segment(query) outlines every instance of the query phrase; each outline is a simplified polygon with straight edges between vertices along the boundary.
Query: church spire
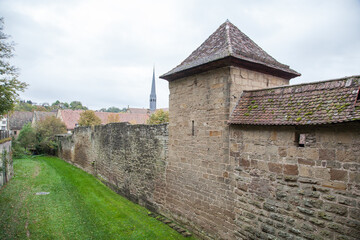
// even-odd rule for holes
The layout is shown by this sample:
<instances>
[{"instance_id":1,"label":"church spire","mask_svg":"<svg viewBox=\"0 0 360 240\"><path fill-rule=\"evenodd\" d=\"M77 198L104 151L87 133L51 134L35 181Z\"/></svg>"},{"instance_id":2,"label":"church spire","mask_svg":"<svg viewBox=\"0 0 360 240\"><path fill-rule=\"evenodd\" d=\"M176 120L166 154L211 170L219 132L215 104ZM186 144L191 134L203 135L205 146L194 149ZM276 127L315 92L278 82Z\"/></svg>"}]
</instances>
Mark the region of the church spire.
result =
<instances>
[{"instance_id":1,"label":"church spire","mask_svg":"<svg viewBox=\"0 0 360 240\"><path fill-rule=\"evenodd\" d=\"M151 90L150 99L150 111L152 112L156 110L156 98L155 81L155 68L154 66L153 71L152 86Z\"/></svg>"}]
</instances>

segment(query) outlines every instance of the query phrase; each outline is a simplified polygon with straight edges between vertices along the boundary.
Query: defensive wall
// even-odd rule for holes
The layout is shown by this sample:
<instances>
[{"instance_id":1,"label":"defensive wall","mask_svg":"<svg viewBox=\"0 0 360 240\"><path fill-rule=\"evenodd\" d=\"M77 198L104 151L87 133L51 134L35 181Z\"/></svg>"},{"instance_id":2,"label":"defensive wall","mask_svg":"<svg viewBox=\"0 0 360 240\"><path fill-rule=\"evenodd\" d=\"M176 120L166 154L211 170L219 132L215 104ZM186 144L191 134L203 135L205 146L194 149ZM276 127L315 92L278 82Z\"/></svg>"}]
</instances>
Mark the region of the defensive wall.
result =
<instances>
[{"instance_id":1,"label":"defensive wall","mask_svg":"<svg viewBox=\"0 0 360 240\"><path fill-rule=\"evenodd\" d=\"M59 137L59 157L95 176L98 178L118 193L126 197L134 202L146 207L151 210L157 211L162 203L165 195L164 179L166 163L168 134L167 125L132 125L125 123L112 123L93 127L80 127L75 129L73 135L67 136Z\"/></svg>"},{"instance_id":2,"label":"defensive wall","mask_svg":"<svg viewBox=\"0 0 360 240\"><path fill-rule=\"evenodd\" d=\"M304 87L289 87L269 97L273 89L265 89L266 95L261 95L256 101L249 96L260 96L260 89L288 85L290 79L300 74L275 60L227 20L204 43L179 65L160 77L169 81L170 96L169 101L169 126L110 124L93 128L77 128L72 136L60 138L60 157L98 177L119 193L138 203L179 222L204 239L308 239L312 240L331 239L342 239L355 240L360 238L360 76L354 76L322 84L311 84ZM264 121L260 126L254 123Z\"/></svg>"},{"instance_id":3,"label":"defensive wall","mask_svg":"<svg viewBox=\"0 0 360 240\"><path fill-rule=\"evenodd\" d=\"M13 163L11 153L11 139L9 136L9 132L7 131L0 131L0 159L0 188L7 182L11 179L14 173L13 170Z\"/></svg>"}]
</instances>

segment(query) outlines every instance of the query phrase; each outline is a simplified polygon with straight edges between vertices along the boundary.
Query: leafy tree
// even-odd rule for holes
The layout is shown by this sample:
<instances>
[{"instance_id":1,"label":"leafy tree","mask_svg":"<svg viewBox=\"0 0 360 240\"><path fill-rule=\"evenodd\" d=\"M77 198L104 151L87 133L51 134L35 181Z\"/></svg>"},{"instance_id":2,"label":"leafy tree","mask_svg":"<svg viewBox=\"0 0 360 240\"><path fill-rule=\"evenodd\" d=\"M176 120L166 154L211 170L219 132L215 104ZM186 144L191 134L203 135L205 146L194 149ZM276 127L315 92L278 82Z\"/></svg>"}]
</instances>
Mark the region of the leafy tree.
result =
<instances>
[{"instance_id":1,"label":"leafy tree","mask_svg":"<svg viewBox=\"0 0 360 240\"><path fill-rule=\"evenodd\" d=\"M111 112L115 113L126 112L127 109L125 108L121 109L113 106L114 107L110 107L106 109L107 108L102 108L98 111L103 112Z\"/></svg>"},{"instance_id":2,"label":"leafy tree","mask_svg":"<svg viewBox=\"0 0 360 240\"><path fill-rule=\"evenodd\" d=\"M27 84L18 80L18 70L15 66L11 65L9 61L13 56L14 46L14 42L8 42L9 36L4 33L3 32L4 25L3 27L4 22L3 18L0 18L0 116L8 111L13 110L14 104L16 101L20 91L24 91L27 86Z\"/></svg>"},{"instance_id":3,"label":"leafy tree","mask_svg":"<svg viewBox=\"0 0 360 240\"><path fill-rule=\"evenodd\" d=\"M27 102L20 102L16 104L15 105L14 110L17 111L48 111L52 110L48 107L44 106L33 105L29 103L28 104L28 100Z\"/></svg>"},{"instance_id":4,"label":"leafy tree","mask_svg":"<svg viewBox=\"0 0 360 240\"><path fill-rule=\"evenodd\" d=\"M31 127L31 123L26 123L23 127L20 132L18 137L16 140L13 136L12 143L12 152L13 156L17 158L22 157L25 155L29 155L31 150L35 149L36 139L35 129Z\"/></svg>"},{"instance_id":5,"label":"leafy tree","mask_svg":"<svg viewBox=\"0 0 360 240\"><path fill-rule=\"evenodd\" d=\"M122 110L116 107L110 107L107 109L107 113L108 112L118 113L122 111Z\"/></svg>"},{"instance_id":6,"label":"leafy tree","mask_svg":"<svg viewBox=\"0 0 360 240\"><path fill-rule=\"evenodd\" d=\"M81 126L89 126L100 125L101 123L101 119L95 115L95 112L91 110L87 110L80 114L80 118L78 123L80 127Z\"/></svg>"},{"instance_id":7,"label":"leafy tree","mask_svg":"<svg viewBox=\"0 0 360 240\"><path fill-rule=\"evenodd\" d=\"M112 114L111 114L108 116L107 123L113 123L120 122L120 118L119 114L114 114L116 113Z\"/></svg>"},{"instance_id":8,"label":"leafy tree","mask_svg":"<svg viewBox=\"0 0 360 240\"><path fill-rule=\"evenodd\" d=\"M168 111L164 111L161 109L158 110L152 114L147 122L149 124L160 124L169 122L169 113Z\"/></svg>"},{"instance_id":9,"label":"leafy tree","mask_svg":"<svg viewBox=\"0 0 360 240\"><path fill-rule=\"evenodd\" d=\"M54 116L50 116L41 121L37 123L35 128L36 136L36 149L38 153L41 153L54 154L56 150L58 145L55 136L57 134L63 134L67 132L67 130L65 124L59 119Z\"/></svg>"},{"instance_id":10,"label":"leafy tree","mask_svg":"<svg viewBox=\"0 0 360 240\"><path fill-rule=\"evenodd\" d=\"M88 109L85 105L84 107L80 101L72 101L70 104L70 109L75 110L88 110Z\"/></svg>"},{"instance_id":11,"label":"leafy tree","mask_svg":"<svg viewBox=\"0 0 360 240\"><path fill-rule=\"evenodd\" d=\"M30 122L26 124L25 124L21 130L17 139L17 141L21 147L25 148L25 150L29 149L30 148L34 148L36 139L36 135L35 130L32 126Z\"/></svg>"}]
</instances>

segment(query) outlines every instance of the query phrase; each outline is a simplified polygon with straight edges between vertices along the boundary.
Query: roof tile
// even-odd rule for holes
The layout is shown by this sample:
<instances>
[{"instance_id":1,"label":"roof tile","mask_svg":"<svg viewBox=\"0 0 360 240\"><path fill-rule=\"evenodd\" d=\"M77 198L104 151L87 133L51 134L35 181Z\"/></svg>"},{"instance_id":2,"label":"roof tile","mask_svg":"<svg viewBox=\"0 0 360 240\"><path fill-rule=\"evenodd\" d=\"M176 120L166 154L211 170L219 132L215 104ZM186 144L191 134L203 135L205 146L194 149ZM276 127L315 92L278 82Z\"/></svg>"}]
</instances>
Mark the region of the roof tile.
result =
<instances>
[{"instance_id":1,"label":"roof tile","mask_svg":"<svg viewBox=\"0 0 360 240\"><path fill-rule=\"evenodd\" d=\"M360 87L360 76L353 76L340 79L319 82L265 89L248 91L244 91L238 103L230 117L229 124L235 124L262 125L306 125L327 124L360 120L360 100L357 100Z\"/></svg>"},{"instance_id":2,"label":"roof tile","mask_svg":"<svg viewBox=\"0 0 360 240\"><path fill-rule=\"evenodd\" d=\"M286 65L280 63L267 53L234 25L227 20L227 21L220 26L207 40L179 65L167 73L161 76L161 78L173 80L175 75L186 70L193 68L228 57L232 57L244 61L254 64L262 65L275 70L287 73L290 76L295 77L300 75L299 73L291 69Z\"/></svg>"}]
</instances>

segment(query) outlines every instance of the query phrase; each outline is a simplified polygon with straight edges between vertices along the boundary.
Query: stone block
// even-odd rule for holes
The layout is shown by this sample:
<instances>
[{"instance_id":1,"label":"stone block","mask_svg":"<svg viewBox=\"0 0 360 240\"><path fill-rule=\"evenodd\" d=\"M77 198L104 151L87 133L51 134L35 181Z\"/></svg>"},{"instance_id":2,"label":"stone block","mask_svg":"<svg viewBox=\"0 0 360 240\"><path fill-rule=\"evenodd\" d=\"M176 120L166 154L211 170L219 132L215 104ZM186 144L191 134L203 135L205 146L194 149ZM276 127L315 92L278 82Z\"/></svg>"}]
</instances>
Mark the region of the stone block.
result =
<instances>
[{"instance_id":1,"label":"stone block","mask_svg":"<svg viewBox=\"0 0 360 240\"><path fill-rule=\"evenodd\" d=\"M311 166L299 165L298 168L299 172L299 176L305 177L309 177L310 178L314 176L313 172L313 168Z\"/></svg>"},{"instance_id":2,"label":"stone block","mask_svg":"<svg viewBox=\"0 0 360 240\"><path fill-rule=\"evenodd\" d=\"M345 181L349 180L348 179L348 171L341 170L335 169L330 169L330 180Z\"/></svg>"},{"instance_id":3,"label":"stone block","mask_svg":"<svg viewBox=\"0 0 360 240\"><path fill-rule=\"evenodd\" d=\"M347 189L347 185L345 183L339 182L323 181L322 180L321 185L324 187L332 188L338 190L345 190Z\"/></svg>"},{"instance_id":4,"label":"stone block","mask_svg":"<svg viewBox=\"0 0 360 240\"><path fill-rule=\"evenodd\" d=\"M319 160L335 160L335 150L333 149L319 149Z\"/></svg>"},{"instance_id":5,"label":"stone block","mask_svg":"<svg viewBox=\"0 0 360 240\"><path fill-rule=\"evenodd\" d=\"M299 166L295 165L284 164L284 174L289 175L298 175L299 171L298 172L298 167Z\"/></svg>"},{"instance_id":6,"label":"stone block","mask_svg":"<svg viewBox=\"0 0 360 240\"><path fill-rule=\"evenodd\" d=\"M323 195L322 197L327 200L332 201L334 201L336 198L336 196L332 195Z\"/></svg>"},{"instance_id":7,"label":"stone block","mask_svg":"<svg viewBox=\"0 0 360 240\"><path fill-rule=\"evenodd\" d=\"M299 212L304 213L302 214L310 215L310 216L314 215L314 211L310 209L301 207L298 206L297 208Z\"/></svg>"},{"instance_id":8,"label":"stone block","mask_svg":"<svg viewBox=\"0 0 360 240\"><path fill-rule=\"evenodd\" d=\"M276 214L271 214L269 215L271 219L281 222L284 222L284 217L280 215Z\"/></svg>"},{"instance_id":9,"label":"stone block","mask_svg":"<svg viewBox=\"0 0 360 240\"><path fill-rule=\"evenodd\" d=\"M331 203L324 203L324 210L328 212L337 214L343 216L347 215L348 211L348 208L345 206L339 204Z\"/></svg>"},{"instance_id":10,"label":"stone block","mask_svg":"<svg viewBox=\"0 0 360 240\"><path fill-rule=\"evenodd\" d=\"M340 196L338 198L338 203L345 205L350 206L356 207L356 200L347 198Z\"/></svg>"},{"instance_id":11,"label":"stone block","mask_svg":"<svg viewBox=\"0 0 360 240\"><path fill-rule=\"evenodd\" d=\"M349 181L357 184L360 184L360 172L349 172Z\"/></svg>"},{"instance_id":12,"label":"stone block","mask_svg":"<svg viewBox=\"0 0 360 240\"><path fill-rule=\"evenodd\" d=\"M334 220L333 219L333 216L332 215L328 213L323 211L319 211L318 213L318 217L325 220L330 221Z\"/></svg>"},{"instance_id":13,"label":"stone block","mask_svg":"<svg viewBox=\"0 0 360 240\"><path fill-rule=\"evenodd\" d=\"M330 229L336 232L340 233L344 233L346 232L346 228L341 225L333 223L331 223L327 225L329 229Z\"/></svg>"},{"instance_id":14,"label":"stone block","mask_svg":"<svg viewBox=\"0 0 360 240\"><path fill-rule=\"evenodd\" d=\"M315 208L320 209L322 207L323 203L323 201L319 199L304 199L304 206L312 208Z\"/></svg>"},{"instance_id":15,"label":"stone block","mask_svg":"<svg viewBox=\"0 0 360 240\"><path fill-rule=\"evenodd\" d=\"M286 157L287 156L287 152L286 148L283 147L279 147L278 149L278 153L280 157Z\"/></svg>"},{"instance_id":16,"label":"stone block","mask_svg":"<svg viewBox=\"0 0 360 240\"><path fill-rule=\"evenodd\" d=\"M274 228L267 225L262 225L261 228L262 231L266 233L273 234L275 233L275 229Z\"/></svg>"},{"instance_id":17,"label":"stone block","mask_svg":"<svg viewBox=\"0 0 360 240\"><path fill-rule=\"evenodd\" d=\"M317 219L315 218L310 218L309 221L310 222L315 225L321 227L325 227L325 222Z\"/></svg>"},{"instance_id":18,"label":"stone block","mask_svg":"<svg viewBox=\"0 0 360 240\"><path fill-rule=\"evenodd\" d=\"M306 159L300 158L298 158L298 164L313 166L315 165L315 161L313 160Z\"/></svg>"},{"instance_id":19,"label":"stone block","mask_svg":"<svg viewBox=\"0 0 360 240\"><path fill-rule=\"evenodd\" d=\"M250 161L243 158L242 157L239 161L239 165L244 168L246 168L250 167Z\"/></svg>"},{"instance_id":20,"label":"stone block","mask_svg":"<svg viewBox=\"0 0 360 240\"><path fill-rule=\"evenodd\" d=\"M319 159L319 150L316 148L304 148L304 157L305 159L314 161Z\"/></svg>"},{"instance_id":21,"label":"stone block","mask_svg":"<svg viewBox=\"0 0 360 240\"><path fill-rule=\"evenodd\" d=\"M209 131L209 136L212 137L218 137L222 135L222 131Z\"/></svg>"},{"instance_id":22,"label":"stone block","mask_svg":"<svg viewBox=\"0 0 360 240\"><path fill-rule=\"evenodd\" d=\"M349 216L352 218L360 221L360 209L354 208L350 208L349 212Z\"/></svg>"},{"instance_id":23,"label":"stone block","mask_svg":"<svg viewBox=\"0 0 360 240\"><path fill-rule=\"evenodd\" d=\"M326 180L330 180L330 170L327 168L325 168L313 167L314 175L316 178Z\"/></svg>"},{"instance_id":24,"label":"stone block","mask_svg":"<svg viewBox=\"0 0 360 240\"><path fill-rule=\"evenodd\" d=\"M263 205L263 209L270 212L276 212L276 207L267 203L264 203Z\"/></svg>"},{"instance_id":25,"label":"stone block","mask_svg":"<svg viewBox=\"0 0 360 240\"><path fill-rule=\"evenodd\" d=\"M354 151L350 150L341 149L337 149L336 152L336 161L343 162L355 162L356 160L356 155L354 155Z\"/></svg>"},{"instance_id":26,"label":"stone block","mask_svg":"<svg viewBox=\"0 0 360 240\"><path fill-rule=\"evenodd\" d=\"M302 232L298 229L294 228L289 228L289 232L290 232L296 235L300 235L301 233Z\"/></svg>"},{"instance_id":27,"label":"stone block","mask_svg":"<svg viewBox=\"0 0 360 240\"><path fill-rule=\"evenodd\" d=\"M270 172L278 173L282 173L283 167L283 165L281 164L270 162L269 161L268 166Z\"/></svg>"}]
</instances>

